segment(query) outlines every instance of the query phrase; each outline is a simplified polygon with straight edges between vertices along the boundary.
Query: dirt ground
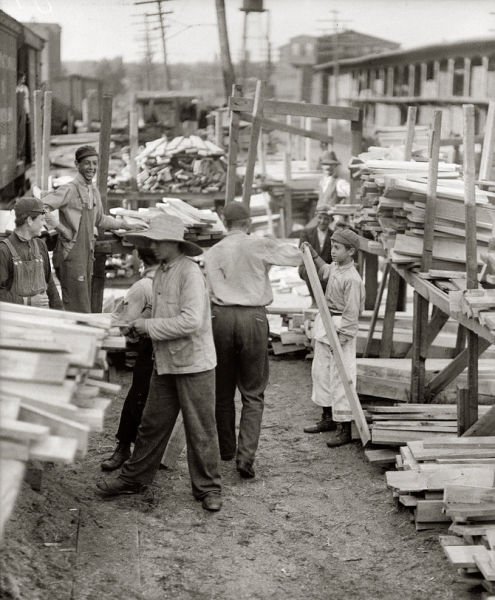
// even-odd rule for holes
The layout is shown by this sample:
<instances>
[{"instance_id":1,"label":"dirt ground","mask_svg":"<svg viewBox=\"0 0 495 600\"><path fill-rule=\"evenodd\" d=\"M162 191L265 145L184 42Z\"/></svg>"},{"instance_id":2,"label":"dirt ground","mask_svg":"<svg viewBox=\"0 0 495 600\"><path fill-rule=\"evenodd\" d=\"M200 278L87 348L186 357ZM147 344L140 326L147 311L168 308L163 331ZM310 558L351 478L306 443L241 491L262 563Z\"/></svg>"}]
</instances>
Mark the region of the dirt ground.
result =
<instances>
[{"instance_id":1,"label":"dirt ground","mask_svg":"<svg viewBox=\"0 0 495 600\"><path fill-rule=\"evenodd\" d=\"M385 483L382 469L369 465L359 443L333 450L326 448L325 435L304 435L303 426L318 418L319 411L310 403L310 364L303 360L271 359L271 376L254 480L240 480L233 462L223 463L224 507L219 513L208 513L193 499L184 454L173 471L160 470L150 494L103 501L95 494L95 481L100 477L99 462L113 448L113 437L130 374L120 374L125 389L108 414L105 434L93 434L88 455L83 460L67 467L44 465L42 490L36 493L25 483L0 553L0 597L19 600L210 600L253 599L268 600L345 600L444 600L480 597L466 591L457 574L444 558L435 531L416 532L407 512L398 510Z\"/></svg>"}]
</instances>

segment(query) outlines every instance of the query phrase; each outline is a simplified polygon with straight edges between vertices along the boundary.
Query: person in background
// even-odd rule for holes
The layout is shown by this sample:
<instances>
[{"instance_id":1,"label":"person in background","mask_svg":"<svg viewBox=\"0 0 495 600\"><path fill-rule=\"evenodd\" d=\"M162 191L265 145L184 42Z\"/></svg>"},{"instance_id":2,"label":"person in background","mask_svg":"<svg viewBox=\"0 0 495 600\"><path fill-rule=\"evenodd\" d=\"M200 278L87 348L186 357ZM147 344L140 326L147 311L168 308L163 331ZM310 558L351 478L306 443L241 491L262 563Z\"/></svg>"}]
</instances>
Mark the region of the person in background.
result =
<instances>
[{"instance_id":1,"label":"person in background","mask_svg":"<svg viewBox=\"0 0 495 600\"><path fill-rule=\"evenodd\" d=\"M142 278L133 284L126 294L122 302L116 309L112 315L112 322L118 325L130 341L137 344L137 355L132 374L132 383L123 405L118 429L116 435L117 445L112 455L101 463L101 469L105 471L112 471L121 467L131 454L131 444L134 444L149 390L151 376L153 371L153 351L151 339L147 336L136 336L129 324L140 318L147 318L151 316L153 279L159 262L150 248L140 247L137 252L144 266Z\"/></svg>"},{"instance_id":2,"label":"person in background","mask_svg":"<svg viewBox=\"0 0 495 600\"><path fill-rule=\"evenodd\" d=\"M210 303L203 275L198 265L188 257L202 254L200 246L184 240L184 225L180 219L172 216L160 215L151 220L149 229L142 233L134 233L126 238L133 244L149 243L160 264L156 271L153 284L152 313L150 318L138 318L130 324L139 335L148 335L152 340L155 360L149 391L132 456L124 464L117 479L99 481L97 486L103 497L140 493L154 478L173 430L179 411L182 413L187 443L187 456L193 496L201 502L205 510L218 511L222 506L218 440L215 419L215 374L216 356L212 333Z\"/></svg>"},{"instance_id":3,"label":"person in background","mask_svg":"<svg viewBox=\"0 0 495 600\"><path fill-rule=\"evenodd\" d=\"M45 242L39 237L45 222L45 212L42 201L33 198L20 198L15 205L15 227L14 232L0 242L0 301L57 309L63 309L61 300L53 279L48 251Z\"/></svg>"},{"instance_id":4,"label":"person in background","mask_svg":"<svg viewBox=\"0 0 495 600\"><path fill-rule=\"evenodd\" d=\"M58 238L53 256L53 262L57 276L61 284L63 304L66 310L85 313L91 312L91 290L95 243L97 228L113 230L120 229L135 229L124 221L104 214L100 194L93 181L98 167L98 153L93 146L81 146L75 152L75 163L78 173L73 181L43 196L43 204L48 211L47 224L58 232ZM60 218L56 219L50 213L58 208Z\"/></svg>"},{"instance_id":5,"label":"person in background","mask_svg":"<svg viewBox=\"0 0 495 600\"><path fill-rule=\"evenodd\" d=\"M21 161L29 163L31 158L30 145L30 106L29 89L26 83L26 77L25 73L19 73L16 89L17 107L17 159Z\"/></svg>"},{"instance_id":6,"label":"person in background","mask_svg":"<svg viewBox=\"0 0 495 600\"><path fill-rule=\"evenodd\" d=\"M323 152L320 160L322 175L318 185L318 203L331 207L348 199L350 195L350 187L348 181L339 176L337 170L340 162L333 151Z\"/></svg>"},{"instance_id":7,"label":"person in background","mask_svg":"<svg viewBox=\"0 0 495 600\"><path fill-rule=\"evenodd\" d=\"M359 235L348 229L339 229L332 234L332 264L325 264L312 247L308 245L320 276L329 280L324 295L336 327L345 365L354 385L356 384L356 338L358 331L359 316L364 308L364 286L361 278L354 265L354 258L359 248ZM312 378L313 384L312 401L323 409L321 420L314 425L303 429L307 433L332 432L331 437L327 442L328 447L339 446L351 442L351 431L352 413L323 324L320 314L315 318L314 331L315 346L312 367Z\"/></svg>"},{"instance_id":8,"label":"person in background","mask_svg":"<svg viewBox=\"0 0 495 600\"><path fill-rule=\"evenodd\" d=\"M316 226L304 229L301 234L300 241L300 247L304 242L309 243L326 264L332 262L331 253L331 237L333 232L331 210L330 205L319 203L316 207ZM300 265L298 269L299 276L305 281L312 298L312 306L315 306L315 300L313 291L310 284L306 269L304 265Z\"/></svg>"},{"instance_id":9,"label":"person in background","mask_svg":"<svg viewBox=\"0 0 495 600\"><path fill-rule=\"evenodd\" d=\"M264 393L269 380L268 339L269 331L265 307L274 300L268 274L272 265L298 266L303 258L300 250L292 245L268 238L258 238L248 235L250 224L249 210L240 202L231 202L224 207L223 216L227 229L226 237L208 250L204 258L206 278L212 304L213 332L218 361L216 372L216 414L221 460L231 460L235 457L238 471L241 477L246 479L256 477L253 466L259 440L264 404ZM242 407L238 443L236 443L234 398L237 387L241 393Z\"/></svg>"}]
</instances>

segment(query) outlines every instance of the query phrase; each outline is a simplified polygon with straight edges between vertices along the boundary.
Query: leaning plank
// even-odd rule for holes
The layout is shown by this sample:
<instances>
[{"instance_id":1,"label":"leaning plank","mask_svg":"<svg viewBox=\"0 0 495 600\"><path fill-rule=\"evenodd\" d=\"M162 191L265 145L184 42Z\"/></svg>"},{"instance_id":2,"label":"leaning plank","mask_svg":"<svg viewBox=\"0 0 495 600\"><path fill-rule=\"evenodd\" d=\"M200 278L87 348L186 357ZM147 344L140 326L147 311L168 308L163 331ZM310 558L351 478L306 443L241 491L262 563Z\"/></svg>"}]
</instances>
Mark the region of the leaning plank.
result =
<instances>
[{"instance_id":1,"label":"leaning plank","mask_svg":"<svg viewBox=\"0 0 495 600\"><path fill-rule=\"evenodd\" d=\"M304 262L310 281L327 336L333 351L333 356L336 362L338 371L348 399L352 412L355 424L359 432L363 446L366 445L371 439L369 428L354 385L347 371L344 361L342 351L336 330L330 314L316 270L309 249L305 247L303 255Z\"/></svg>"},{"instance_id":2,"label":"leaning plank","mask_svg":"<svg viewBox=\"0 0 495 600\"><path fill-rule=\"evenodd\" d=\"M168 443L161 461L161 464L165 467L170 469L174 468L177 461L186 446L186 438L182 415L180 413L178 416Z\"/></svg>"},{"instance_id":3,"label":"leaning plank","mask_svg":"<svg viewBox=\"0 0 495 600\"><path fill-rule=\"evenodd\" d=\"M489 435L495 433L495 405L490 407L488 411L483 415L463 434L463 438L471 437L475 437Z\"/></svg>"}]
</instances>

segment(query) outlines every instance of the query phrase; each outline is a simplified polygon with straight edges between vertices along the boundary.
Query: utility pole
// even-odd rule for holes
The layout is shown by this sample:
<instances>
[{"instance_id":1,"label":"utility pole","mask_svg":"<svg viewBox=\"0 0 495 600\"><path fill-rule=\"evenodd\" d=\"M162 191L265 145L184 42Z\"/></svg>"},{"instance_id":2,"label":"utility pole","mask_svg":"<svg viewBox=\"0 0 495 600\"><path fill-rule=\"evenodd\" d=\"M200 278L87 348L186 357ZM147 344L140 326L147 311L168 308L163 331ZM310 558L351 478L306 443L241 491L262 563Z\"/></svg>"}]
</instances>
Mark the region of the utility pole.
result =
<instances>
[{"instance_id":1,"label":"utility pole","mask_svg":"<svg viewBox=\"0 0 495 600\"><path fill-rule=\"evenodd\" d=\"M224 86L226 98L227 98L231 95L232 87L235 82L235 73L231 57L225 10L225 0L215 0L217 17L217 25L219 36L221 62Z\"/></svg>"},{"instance_id":2,"label":"utility pole","mask_svg":"<svg viewBox=\"0 0 495 600\"><path fill-rule=\"evenodd\" d=\"M172 11L163 11L162 7L162 3L171 0L141 0L134 2L135 5L150 4L156 4L158 8L158 12L153 14L148 14L149 17L155 16L159 16L159 24L161 31L162 47L164 66L164 88L169 91L171 87L171 81L169 67L167 59L166 39L165 32L165 15L172 14Z\"/></svg>"}]
</instances>

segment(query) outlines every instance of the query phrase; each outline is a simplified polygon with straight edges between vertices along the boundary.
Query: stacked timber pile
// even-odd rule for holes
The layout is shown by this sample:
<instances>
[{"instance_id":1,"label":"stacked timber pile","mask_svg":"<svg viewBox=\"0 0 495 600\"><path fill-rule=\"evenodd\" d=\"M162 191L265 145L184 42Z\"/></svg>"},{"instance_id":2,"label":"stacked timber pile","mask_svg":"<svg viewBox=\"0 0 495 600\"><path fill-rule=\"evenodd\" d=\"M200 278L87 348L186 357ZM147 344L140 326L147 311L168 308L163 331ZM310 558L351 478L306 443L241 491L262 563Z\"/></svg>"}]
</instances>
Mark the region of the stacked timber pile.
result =
<instances>
[{"instance_id":1,"label":"stacked timber pile","mask_svg":"<svg viewBox=\"0 0 495 600\"><path fill-rule=\"evenodd\" d=\"M175 193L185 192L200 193L219 192L225 190L226 174L226 166L223 149L208 140L193 136L178 136L169 141L164 137L147 143L145 148L139 153L136 159L138 167L137 182L139 190L154 192ZM131 179L130 167L126 165L119 173L115 173L109 181L109 187L115 190L126 189Z\"/></svg>"},{"instance_id":2,"label":"stacked timber pile","mask_svg":"<svg viewBox=\"0 0 495 600\"><path fill-rule=\"evenodd\" d=\"M110 314L79 314L0 302L0 537L21 485L26 461L33 459L52 462L69 463L87 452L89 431L102 431L104 414L111 400L100 395L104 392L117 392L120 387L102 380L106 367L106 350L125 348L125 338L121 337L118 329L111 329Z\"/></svg>"},{"instance_id":3,"label":"stacked timber pile","mask_svg":"<svg viewBox=\"0 0 495 600\"><path fill-rule=\"evenodd\" d=\"M461 302L461 309L462 313L469 317L477 318L479 322L495 335L495 289L477 289L475 290L466 290L462 293Z\"/></svg>"},{"instance_id":4,"label":"stacked timber pile","mask_svg":"<svg viewBox=\"0 0 495 600\"><path fill-rule=\"evenodd\" d=\"M114 208L109 210L113 215L126 217L126 220L130 223L148 223L156 216L164 213L168 215L180 218L184 225L185 229L185 239L198 243L210 241L215 241L223 237L225 230L224 226L219 217L218 214L208 209L198 209L179 199L175 198L163 198L161 203L157 203L154 207L138 209L138 211L121 208Z\"/></svg>"}]
</instances>

